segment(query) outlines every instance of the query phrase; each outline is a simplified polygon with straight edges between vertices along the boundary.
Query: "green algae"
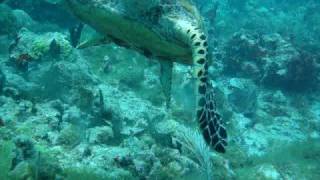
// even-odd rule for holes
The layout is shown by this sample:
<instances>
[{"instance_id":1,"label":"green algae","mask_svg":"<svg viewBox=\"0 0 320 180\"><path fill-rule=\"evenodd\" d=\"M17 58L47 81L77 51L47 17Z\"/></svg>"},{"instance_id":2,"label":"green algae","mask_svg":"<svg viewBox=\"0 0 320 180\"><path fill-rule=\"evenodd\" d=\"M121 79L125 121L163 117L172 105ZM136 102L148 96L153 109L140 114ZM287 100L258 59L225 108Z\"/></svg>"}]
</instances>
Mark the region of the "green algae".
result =
<instances>
[{"instance_id":1,"label":"green algae","mask_svg":"<svg viewBox=\"0 0 320 180\"><path fill-rule=\"evenodd\" d=\"M14 158L13 154L14 146L13 142L9 141L5 141L1 143L0 144L0 171L1 171L0 175L0 179L5 180L7 180L9 177L9 173L11 169L12 165L13 158Z\"/></svg>"},{"instance_id":2,"label":"green algae","mask_svg":"<svg viewBox=\"0 0 320 180\"><path fill-rule=\"evenodd\" d=\"M310 139L302 142L278 143L269 148L269 150L267 154L257 157L253 157L243 156L243 161L233 162L233 166L234 166L238 177L243 180L247 179L251 180L255 179L266 180L266 177L259 173L259 169L266 167L270 167L274 173L278 173L281 179L285 179L289 177L296 179L320 179L320 169L319 165L320 159L320 143L316 140ZM238 160L241 156L237 156L235 160ZM239 155L240 153L236 153Z\"/></svg>"}]
</instances>

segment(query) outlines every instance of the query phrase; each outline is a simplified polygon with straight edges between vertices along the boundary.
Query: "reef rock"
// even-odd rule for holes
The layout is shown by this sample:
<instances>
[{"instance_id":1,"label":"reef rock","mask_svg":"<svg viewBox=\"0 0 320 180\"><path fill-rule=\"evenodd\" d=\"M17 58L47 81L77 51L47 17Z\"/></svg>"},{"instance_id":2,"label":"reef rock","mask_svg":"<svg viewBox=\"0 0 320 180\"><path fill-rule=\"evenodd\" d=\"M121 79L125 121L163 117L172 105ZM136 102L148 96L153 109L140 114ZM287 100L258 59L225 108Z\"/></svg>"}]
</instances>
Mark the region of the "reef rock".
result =
<instances>
[{"instance_id":1,"label":"reef rock","mask_svg":"<svg viewBox=\"0 0 320 180\"><path fill-rule=\"evenodd\" d=\"M281 175L275 167L269 164L264 164L257 168L256 176L255 174L256 179L263 180L278 180L282 179L281 176Z\"/></svg>"},{"instance_id":2,"label":"reef rock","mask_svg":"<svg viewBox=\"0 0 320 180\"><path fill-rule=\"evenodd\" d=\"M104 127L99 127L91 128L87 130L87 134L88 142L92 144L107 144L113 137L113 132L112 128L107 126L102 126Z\"/></svg>"},{"instance_id":3,"label":"reef rock","mask_svg":"<svg viewBox=\"0 0 320 180\"><path fill-rule=\"evenodd\" d=\"M229 81L228 87L230 92L227 96L228 97L228 101L232 107L234 111L245 114L249 115L255 113L257 107L256 106L258 93L257 95L257 88L255 84L251 81L247 79L233 78Z\"/></svg>"},{"instance_id":4,"label":"reef rock","mask_svg":"<svg viewBox=\"0 0 320 180\"><path fill-rule=\"evenodd\" d=\"M319 62L316 61L317 57L306 52L303 52L296 48L288 41L283 38L278 34L268 34L264 35L256 34L252 34L244 32L238 32L240 33L235 33L229 42L226 49L225 66L225 72L242 77L250 78L254 78L256 83L263 83L263 85L273 88L279 88L289 90L295 90L299 91L317 87L317 83L319 82Z\"/></svg>"},{"instance_id":5,"label":"reef rock","mask_svg":"<svg viewBox=\"0 0 320 180\"><path fill-rule=\"evenodd\" d=\"M15 9L14 11L13 9L13 13L16 18L17 21L16 22L19 28L23 28L22 27L30 29L34 29L38 26L37 22L36 22L24 11L19 9Z\"/></svg>"},{"instance_id":6,"label":"reef rock","mask_svg":"<svg viewBox=\"0 0 320 180\"><path fill-rule=\"evenodd\" d=\"M45 60L46 56L53 58L57 58L59 57L63 59L67 58L72 52L72 47L66 36L60 33L51 33L51 32L39 35L32 32L24 28L19 31L18 36L14 43L10 46L10 59L18 61L29 61L33 60L37 61L41 60Z\"/></svg>"},{"instance_id":7,"label":"reef rock","mask_svg":"<svg viewBox=\"0 0 320 180\"><path fill-rule=\"evenodd\" d=\"M11 34L12 35L18 30L18 26L17 19L10 7L4 4L0 4L0 25L1 23L0 31L0 35L7 35Z\"/></svg>"},{"instance_id":8,"label":"reef rock","mask_svg":"<svg viewBox=\"0 0 320 180\"><path fill-rule=\"evenodd\" d=\"M148 101L138 98L134 93L130 92L125 93L120 91L113 87L108 85L100 85L99 88L103 92L103 96L108 107L112 113L111 122L112 120L115 136L122 134L125 135L138 135L141 131L146 130L151 128L150 126L156 122L163 121L166 114L164 109L155 107Z\"/></svg>"}]
</instances>

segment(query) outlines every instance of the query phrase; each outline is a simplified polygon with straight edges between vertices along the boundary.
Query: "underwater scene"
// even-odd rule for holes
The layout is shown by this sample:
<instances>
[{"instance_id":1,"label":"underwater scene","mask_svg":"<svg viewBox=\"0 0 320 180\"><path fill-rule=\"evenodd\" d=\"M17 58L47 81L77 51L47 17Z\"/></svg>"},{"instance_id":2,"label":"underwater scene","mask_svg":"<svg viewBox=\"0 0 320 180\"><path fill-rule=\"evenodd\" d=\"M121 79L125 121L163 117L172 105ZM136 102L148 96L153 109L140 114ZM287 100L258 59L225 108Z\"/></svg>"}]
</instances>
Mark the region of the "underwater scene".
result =
<instances>
[{"instance_id":1,"label":"underwater scene","mask_svg":"<svg viewBox=\"0 0 320 180\"><path fill-rule=\"evenodd\" d=\"M320 180L320 0L0 0L0 180Z\"/></svg>"}]
</instances>

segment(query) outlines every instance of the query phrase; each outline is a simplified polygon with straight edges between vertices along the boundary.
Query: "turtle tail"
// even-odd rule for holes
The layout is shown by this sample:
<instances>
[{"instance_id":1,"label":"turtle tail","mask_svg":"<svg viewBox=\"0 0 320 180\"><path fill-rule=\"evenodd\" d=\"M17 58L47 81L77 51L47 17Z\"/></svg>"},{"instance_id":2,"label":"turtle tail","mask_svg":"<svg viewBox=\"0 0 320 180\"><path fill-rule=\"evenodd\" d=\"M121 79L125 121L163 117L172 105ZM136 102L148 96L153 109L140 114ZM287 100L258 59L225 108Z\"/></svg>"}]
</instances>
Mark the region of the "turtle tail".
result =
<instances>
[{"instance_id":1,"label":"turtle tail","mask_svg":"<svg viewBox=\"0 0 320 180\"><path fill-rule=\"evenodd\" d=\"M217 111L215 102L213 89L210 83L208 76L208 46L207 37L201 28L193 27L189 29L188 28L187 33L189 40L190 45L192 49L192 54L194 70L194 77L196 77L196 117L200 127L203 136L207 144L208 144L214 149L218 152L224 153L227 145L227 133L225 128L222 123L221 117Z\"/></svg>"}]
</instances>

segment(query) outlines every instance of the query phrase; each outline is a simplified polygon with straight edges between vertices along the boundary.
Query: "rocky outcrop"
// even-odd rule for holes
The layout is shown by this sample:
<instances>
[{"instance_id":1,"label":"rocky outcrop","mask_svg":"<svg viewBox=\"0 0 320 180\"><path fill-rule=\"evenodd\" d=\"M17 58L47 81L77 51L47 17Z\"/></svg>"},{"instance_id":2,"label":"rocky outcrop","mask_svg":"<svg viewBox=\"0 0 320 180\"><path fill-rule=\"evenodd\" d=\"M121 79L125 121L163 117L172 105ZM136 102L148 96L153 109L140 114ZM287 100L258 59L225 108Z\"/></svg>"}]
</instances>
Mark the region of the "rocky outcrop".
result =
<instances>
[{"instance_id":1,"label":"rocky outcrop","mask_svg":"<svg viewBox=\"0 0 320 180\"><path fill-rule=\"evenodd\" d=\"M278 34L263 35L240 32L233 35L226 48L225 62L226 62L224 71L228 74L246 78L253 78L257 84L262 84L267 87L274 89L282 89L294 91L301 91L313 89L318 87L319 79L319 62L316 62L317 56L306 52L301 51L293 46L291 43L284 39Z\"/></svg>"}]
</instances>

